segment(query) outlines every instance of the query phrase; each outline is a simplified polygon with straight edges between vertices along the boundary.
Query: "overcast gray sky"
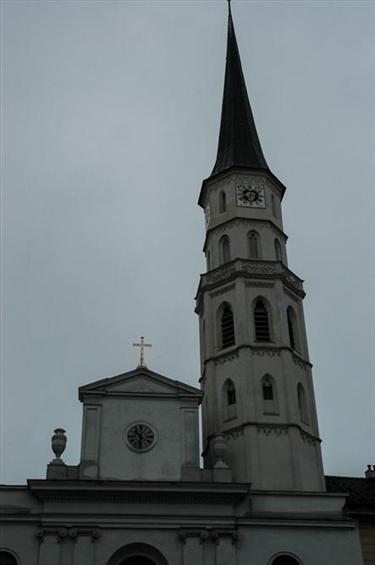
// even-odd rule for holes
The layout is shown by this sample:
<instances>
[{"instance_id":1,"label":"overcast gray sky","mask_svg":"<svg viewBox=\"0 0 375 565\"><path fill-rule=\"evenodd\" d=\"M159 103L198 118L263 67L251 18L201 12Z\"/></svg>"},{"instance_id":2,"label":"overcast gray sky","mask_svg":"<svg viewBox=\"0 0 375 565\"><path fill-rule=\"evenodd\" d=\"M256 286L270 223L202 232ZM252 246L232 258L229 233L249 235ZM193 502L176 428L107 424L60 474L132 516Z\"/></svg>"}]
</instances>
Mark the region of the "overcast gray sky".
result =
<instances>
[{"instance_id":1,"label":"overcast gray sky","mask_svg":"<svg viewBox=\"0 0 375 565\"><path fill-rule=\"evenodd\" d=\"M204 218L196 203L202 179L210 174L216 155L224 71L227 17L225 1L63 1L3 1L2 6L2 329L1 482L22 483L28 478L42 478L51 459L50 438L55 426L67 429L68 443L64 458L68 464L78 464L82 409L77 397L77 386L133 369L137 363L137 353L130 345L143 334L154 346L146 355L150 369L197 386L199 375L198 323L193 301L203 263ZM233 0L233 15L248 89L264 153L272 170L288 188L283 205L290 268L305 280L305 310L326 473L362 475L367 463L375 463L374 312L374 196L375 4L371 2L256 2Z\"/></svg>"}]
</instances>

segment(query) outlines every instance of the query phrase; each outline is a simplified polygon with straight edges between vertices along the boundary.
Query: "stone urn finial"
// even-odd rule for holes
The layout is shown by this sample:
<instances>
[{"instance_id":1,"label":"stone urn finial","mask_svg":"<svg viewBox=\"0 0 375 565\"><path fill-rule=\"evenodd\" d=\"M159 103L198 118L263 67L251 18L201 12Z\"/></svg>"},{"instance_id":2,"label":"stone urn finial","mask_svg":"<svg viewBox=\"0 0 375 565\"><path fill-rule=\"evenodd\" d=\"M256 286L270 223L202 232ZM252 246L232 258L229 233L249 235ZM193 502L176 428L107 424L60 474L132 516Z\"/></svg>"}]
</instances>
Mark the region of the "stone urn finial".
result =
<instances>
[{"instance_id":1,"label":"stone urn finial","mask_svg":"<svg viewBox=\"0 0 375 565\"><path fill-rule=\"evenodd\" d=\"M215 468L229 468L227 462L226 463L228 452L228 446L227 441L223 433L216 433L212 441L212 446L213 452L215 459Z\"/></svg>"},{"instance_id":2,"label":"stone urn finial","mask_svg":"<svg viewBox=\"0 0 375 565\"><path fill-rule=\"evenodd\" d=\"M62 458L61 460L61 455L64 451L66 446L67 439L65 435L65 430L61 428L54 429L54 434L51 439L52 449L55 455L54 463L63 463Z\"/></svg>"}]
</instances>

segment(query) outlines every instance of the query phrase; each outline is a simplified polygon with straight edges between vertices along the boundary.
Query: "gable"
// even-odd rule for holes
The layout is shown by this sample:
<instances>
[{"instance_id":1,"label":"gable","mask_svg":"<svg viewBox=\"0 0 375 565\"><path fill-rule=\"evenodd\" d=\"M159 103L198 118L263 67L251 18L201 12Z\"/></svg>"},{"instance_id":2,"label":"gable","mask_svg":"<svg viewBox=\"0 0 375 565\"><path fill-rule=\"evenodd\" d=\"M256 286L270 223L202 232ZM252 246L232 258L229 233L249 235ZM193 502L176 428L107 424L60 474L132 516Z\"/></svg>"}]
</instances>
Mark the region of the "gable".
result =
<instances>
[{"instance_id":1,"label":"gable","mask_svg":"<svg viewBox=\"0 0 375 565\"><path fill-rule=\"evenodd\" d=\"M184 383L171 379L142 367L130 372L113 377L99 380L79 388L79 397L81 401L85 395L106 396L110 395L117 396L140 396L169 397L174 396L200 399L202 395L200 390Z\"/></svg>"},{"instance_id":2,"label":"gable","mask_svg":"<svg viewBox=\"0 0 375 565\"><path fill-rule=\"evenodd\" d=\"M140 375L134 377L125 379L109 385L110 386L105 388L110 392L136 393L169 394L176 394L176 388L167 384L158 381L146 375Z\"/></svg>"}]
</instances>

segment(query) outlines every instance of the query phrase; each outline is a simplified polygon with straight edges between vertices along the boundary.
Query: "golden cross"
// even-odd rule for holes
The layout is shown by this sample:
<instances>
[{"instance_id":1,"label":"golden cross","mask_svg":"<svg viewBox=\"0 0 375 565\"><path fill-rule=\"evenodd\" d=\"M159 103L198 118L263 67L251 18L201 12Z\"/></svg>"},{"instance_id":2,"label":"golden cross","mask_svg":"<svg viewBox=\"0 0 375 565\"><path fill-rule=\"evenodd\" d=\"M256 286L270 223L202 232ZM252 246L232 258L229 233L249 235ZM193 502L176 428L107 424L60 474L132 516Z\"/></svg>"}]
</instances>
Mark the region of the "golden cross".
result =
<instances>
[{"instance_id":1,"label":"golden cross","mask_svg":"<svg viewBox=\"0 0 375 565\"><path fill-rule=\"evenodd\" d=\"M140 342L141 343L133 343L133 346L142 348L140 350L140 358L139 362L138 367L147 367L144 361L144 348L147 347L152 347L152 344L145 343L144 341L144 337L142 336L141 335Z\"/></svg>"}]
</instances>

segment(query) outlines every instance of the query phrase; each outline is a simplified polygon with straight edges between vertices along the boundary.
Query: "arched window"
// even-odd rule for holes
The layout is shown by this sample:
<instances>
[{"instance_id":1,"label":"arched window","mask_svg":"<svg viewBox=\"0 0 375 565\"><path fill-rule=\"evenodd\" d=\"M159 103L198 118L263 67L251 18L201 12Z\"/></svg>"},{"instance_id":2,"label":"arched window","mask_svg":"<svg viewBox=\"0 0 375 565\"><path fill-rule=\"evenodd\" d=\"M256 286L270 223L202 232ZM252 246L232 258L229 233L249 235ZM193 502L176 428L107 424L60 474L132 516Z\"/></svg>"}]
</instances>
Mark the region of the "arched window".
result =
<instances>
[{"instance_id":1,"label":"arched window","mask_svg":"<svg viewBox=\"0 0 375 565\"><path fill-rule=\"evenodd\" d=\"M225 264L231 260L230 241L228 236L224 235L220 240L220 252L221 264Z\"/></svg>"},{"instance_id":2,"label":"arched window","mask_svg":"<svg viewBox=\"0 0 375 565\"><path fill-rule=\"evenodd\" d=\"M0 565L17 565L17 561L15 557L10 552L6 551L1 551L0 549Z\"/></svg>"},{"instance_id":3,"label":"arched window","mask_svg":"<svg viewBox=\"0 0 375 565\"><path fill-rule=\"evenodd\" d=\"M271 207L273 216L276 217L277 215L276 204L276 200L274 195L272 193L271 198Z\"/></svg>"},{"instance_id":4,"label":"arched window","mask_svg":"<svg viewBox=\"0 0 375 565\"><path fill-rule=\"evenodd\" d=\"M270 340L270 333L268 312L262 299L258 299L255 304L254 311L255 338L256 341L269 342Z\"/></svg>"},{"instance_id":5,"label":"arched window","mask_svg":"<svg viewBox=\"0 0 375 565\"><path fill-rule=\"evenodd\" d=\"M160 551L153 547L145 543L132 543L119 549L113 554L107 563L107 565L168 565L167 561Z\"/></svg>"},{"instance_id":6,"label":"arched window","mask_svg":"<svg viewBox=\"0 0 375 565\"><path fill-rule=\"evenodd\" d=\"M308 417L307 403L305 390L302 384L298 383L297 387L298 405L299 410L299 414L301 421L307 424L309 420Z\"/></svg>"},{"instance_id":7,"label":"arched window","mask_svg":"<svg viewBox=\"0 0 375 565\"><path fill-rule=\"evenodd\" d=\"M276 261L282 261L282 252L281 245L278 239L275 239L274 242L275 253Z\"/></svg>"},{"instance_id":8,"label":"arched window","mask_svg":"<svg viewBox=\"0 0 375 565\"><path fill-rule=\"evenodd\" d=\"M133 556L123 561L122 561L121 565L155 565L155 562L147 557L141 555L139 556Z\"/></svg>"},{"instance_id":9,"label":"arched window","mask_svg":"<svg viewBox=\"0 0 375 565\"><path fill-rule=\"evenodd\" d=\"M274 379L268 374L263 377L262 382L263 407L263 413L274 414L278 412L276 389Z\"/></svg>"},{"instance_id":10,"label":"arched window","mask_svg":"<svg viewBox=\"0 0 375 565\"><path fill-rule=\"evenodd\" d=\"M254 232L253 230L249 232L248 237L249 254L249 258L253 258L256 259L260 257L260 239L259 235L255 230Z\"/></svg>"},{"instance_id":11,"label":"arched window","mask_svg":"<svg viewBox=\"0 0 375 565\"><path fill-rule=\"evenodd\" d=\"M233 314L231 306L227 303L225 303L222 308L221 321L221 342L222 348L226 348L235 344L235 340L234 321Z\"/></svg>"},{"instance_id":12,"label":"arched window","mask_svg":"<svg viewBox=\"0 0 375 565\"><path fill-rule=\"evenodd\" d=\"M230 419L236 417L237 413L237 408L236 403L237 405L235 385L231 379L227 379L223 386L223 416L224 420Z\"/></svg>"},{"instance_id":13,"label":"arched window","mask_svg":"<svg viewBox=\"0 0 375 565\"><path fill-rule=\"evenodd\" d=\"M294 311L292 307L288 305L287 312L287 318L288 328L290 347L298 352L299 348L298 332L297 325L297 319Z\"/></svg>"},{"instance_id":14,"label":"arched window","mask_svg":"<svg viewBox=\"0 0 375 565\"><path fill-rule=\"evenodd\" d=\"M301 562L289 555L280 555L273 560L271 565L301 565Z\"/></svg>"},{"instance_id":15,"label":"arched window","mask_svg":"<svg viewBox=\"0 0 375 565\"><path fill-rule=\"evenodd\" d=\"M226 195L224 191L221 191L219 197L219 212L222 213L226 211Z\"/></svg>"},{"instance_id":16,"label":"arched window","mask_svg":"<svg viewBox=\"0 0 375 565\"><path fill-rule=\"evenodd\" d=\"M210 251L207 251L206 258L207 266L207 270L208 272L211 268L211 256Z\"/></svg>"}]
</instances>

